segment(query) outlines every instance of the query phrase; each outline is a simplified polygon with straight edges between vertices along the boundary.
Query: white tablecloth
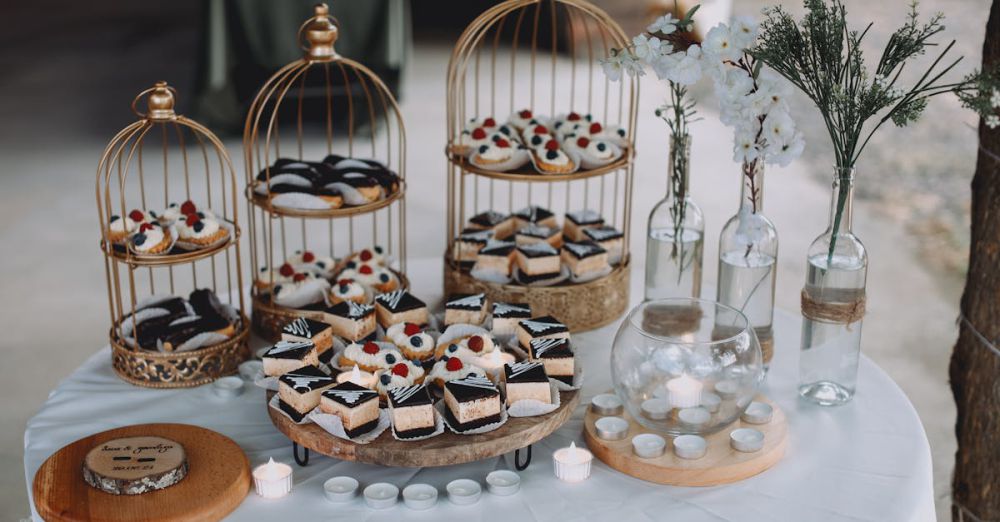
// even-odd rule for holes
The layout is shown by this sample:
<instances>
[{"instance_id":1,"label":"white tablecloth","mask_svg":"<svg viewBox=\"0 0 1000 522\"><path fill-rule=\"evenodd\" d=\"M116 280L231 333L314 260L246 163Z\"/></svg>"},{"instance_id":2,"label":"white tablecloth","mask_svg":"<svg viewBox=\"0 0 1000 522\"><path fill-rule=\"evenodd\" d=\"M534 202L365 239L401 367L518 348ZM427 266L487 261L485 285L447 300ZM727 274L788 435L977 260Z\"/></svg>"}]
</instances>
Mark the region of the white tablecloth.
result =
<instances>
[{"instance_id":1,"label":"white tablecloth","mask_svg":"<svg viewBox=\"0 0 1000 522\"><path fill-rule=\"evenodd\" d=\"M184 422L216 430L240 443L254 467L271 457L295 466L295 490L282 500L263 500L251 494L229 519L253 521L329 520L382 521L414 520L513 521L675 520L692 521L824 521L828 520L933 521L934 515L930 449L916 411L896 384L870 360L862 358L857 396L849 406L823 409L798 401L796 393L799 317L778 311L775 318L776 353L764 390L787 414L791 436L785 458L771 470L739 483L707 489L659 486L623 475L596 461L590 480L570 485L554 479L550 454L573 441L582 445L582 415L592 396L611 388L608 367L610 345L618 324L574 336L577 353L587 372L580 408L559 431L534 446L532 464L522 474L522 491L513 497L495 497L486 493L474 506L460 507L448 503L443 485L456 478L471 478L484 483L485 474L497 468L513 468L513 455L445 468L391 468L345 462L313 454L307 468L294 465L290 442L272 426L264 404L264 391L251 385L241 397L227 401L215 397L209 386L182 390L151 390L131 386L117 379L110 366L109 348L101 349L53 391L42 409L28 423L25 435L25 473L30 497L33 477L42 462L59 448L86 435L125 425L155 422ZM438 507L426 512L413 512L401 505L381 512L368 509L360 499L349 505L331 504L323 498L322 482L335 475L350 475L364 485L385 480L402 487L411 482L425 482L440 488ZM411 264L410 272L430 275L415 280L415 291L421 296L440 295L440 263L430 259Z\"/></svg>"}]
</instances>

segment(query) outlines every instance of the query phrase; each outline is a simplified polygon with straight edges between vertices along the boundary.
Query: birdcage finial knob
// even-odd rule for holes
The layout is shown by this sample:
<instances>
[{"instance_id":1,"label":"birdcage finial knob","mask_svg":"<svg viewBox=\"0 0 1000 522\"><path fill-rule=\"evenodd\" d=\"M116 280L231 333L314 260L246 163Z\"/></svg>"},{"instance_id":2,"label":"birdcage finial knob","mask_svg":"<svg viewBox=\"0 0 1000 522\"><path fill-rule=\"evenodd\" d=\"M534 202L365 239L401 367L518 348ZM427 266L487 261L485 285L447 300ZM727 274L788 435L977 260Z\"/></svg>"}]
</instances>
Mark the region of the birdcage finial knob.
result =
<instances>
[{"instance_id":1,"label":"birdcage finial knob","mask_svg":"<svg viewBox=\"0 0 1000 522\"><path fill-rule=\"evenodd\" d=\"M306 50L307 58L314 60L330 60L337 56L334 46L339 34L338 24L334 18L329 15L329 9L326 3L320 3L315 6L314 16L304 25L303 29L305 38L308 44L304 49Z\"/></svg>"},{"instance_id":2,"label":"birdcage finial knob","mask_svg":"<svg viewBox=\"0 0 1000 522\"><path fill-rule=\"evenodd\" d=\"M134 113L143 118L147 118L153 120L168 120L176 117L175 109L176 91L164 81L157 81L154 86L143 91L136 96L133 100L131 106ZM143 96L146 96L147 112L144 113L139 110L137 106Z\"/></svg>"}]
</instances>

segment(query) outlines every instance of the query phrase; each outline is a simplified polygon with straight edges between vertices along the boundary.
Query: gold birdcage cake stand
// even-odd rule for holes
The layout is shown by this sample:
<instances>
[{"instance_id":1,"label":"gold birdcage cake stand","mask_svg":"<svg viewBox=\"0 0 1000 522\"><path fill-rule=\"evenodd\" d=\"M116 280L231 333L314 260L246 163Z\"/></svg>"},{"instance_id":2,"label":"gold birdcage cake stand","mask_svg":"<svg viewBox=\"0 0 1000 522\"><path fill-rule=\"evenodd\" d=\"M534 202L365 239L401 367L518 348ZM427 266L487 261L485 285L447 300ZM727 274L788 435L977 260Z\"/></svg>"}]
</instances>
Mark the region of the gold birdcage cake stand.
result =
<instances>
[{"instance_id":1,"label":"gold birdcage cake stand","mask_svg":"<svg viewBox=\"0 0 1000 522\"><path fill-rule=\"evenodd\" d=\"M140 119L120 131L107 146L97 169L96 195L112 325L109 333L113 368L123 380L141 386L164 388L196 386L235 372L239 364L248 358L249 322L244 311L237 211L238 188L232 163L221 141L206 128L174 111L176 91L164 82L140 93L132 102L132 110ZM146 112L137 107L145 96Z\"/></svg>"},{"instance_id":2,"label":"gold birdcage cake stand","mask_svg":"<svg viewBox=\"0 0 1000 522\"><path fill-rule=\"evenodd\" d=\"M251 262L255 270L252 294L254 331L270 341L279 338L281 328L296 317L320 318L322 302L304 307L285 305L274 289L286 280L282 270L291 258L299 260L305 252L328 259L337 267L320 274L330 281L359 250L378 248L387 261L386 267L401 287L409 287L406 277L405 210L405 129L397 101L382 80L367 67L338 53L334 47L341 28L324 3L315 6L314 15L303 23L297 36L304 53L302 58L284 66L263 84L251 106L244 128L244 147L247 181L246 193L250 210ZM344 172L359 167L379 180L379 187L353 186Z\"/></svg>"},{"instance_id":3,"label":"gold birdcage cake stand","mask_svg":"<svg viewBox=\"0 0 1000 522\"><path fill-rule=\"evenodd\" d=\"M609 55L609 49L629 44L623 30L604 12L585 0L507 0L488 9L467 27L452 52L447 79L448 120L446 156L449 162L447 239L449 246L445 254L444 283L446 294L485 292L492 301L530 303L534 314L552 314L574 330L589 330L612 322L624 312L628 304L630 211L633 186L634 139L638 83L626 78L621 82L608 82L597 60ZM587 210L600 214L606 227L613 228L621 239L620 254L598 278L576 283L572 278L546 286L472 276L474 262L461 256L458 236L474 225L469 218L491 210L507 216L527 206L540 206L562 219L566 213ZM476 161L476 147L488 155L491 141L501 147L509 140L518 151L530 150L532 161L501 170L485 160ZM573 157L573 147L612 137L619 156L585 166L586 155ZM554 172L538 165L553 140L577 168ZM581 140L561 126L567 122L586 122L587 140ZM477 126L491 123L501 134L493 134L483 146L475 134ZM528 129L539 124L552 134L537 143L528 140ZM618 135L608 136L605 129L617 129ZM587 149L576 149L579 154L589 154Z\"/></svg>"}]
</instances>

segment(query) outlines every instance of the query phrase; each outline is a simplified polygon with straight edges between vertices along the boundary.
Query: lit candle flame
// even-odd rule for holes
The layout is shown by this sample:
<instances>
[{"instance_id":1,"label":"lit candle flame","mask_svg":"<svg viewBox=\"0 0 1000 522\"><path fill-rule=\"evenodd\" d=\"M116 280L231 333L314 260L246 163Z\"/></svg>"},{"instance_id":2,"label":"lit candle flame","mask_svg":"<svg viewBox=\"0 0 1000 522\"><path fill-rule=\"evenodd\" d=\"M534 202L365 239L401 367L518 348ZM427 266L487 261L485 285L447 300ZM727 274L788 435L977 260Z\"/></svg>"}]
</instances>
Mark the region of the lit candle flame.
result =
<instances>
[{"instance_id":1,"label":"lit candle flame","mask_svg":"<svg viewBox=\"0 0 1000 522\"><path fill-rule=\"evenodd\" d=\"M358 385L362 385L362 379L359 367L355 364L351 372L350 381Z\"/></svg>"}]
</instances>

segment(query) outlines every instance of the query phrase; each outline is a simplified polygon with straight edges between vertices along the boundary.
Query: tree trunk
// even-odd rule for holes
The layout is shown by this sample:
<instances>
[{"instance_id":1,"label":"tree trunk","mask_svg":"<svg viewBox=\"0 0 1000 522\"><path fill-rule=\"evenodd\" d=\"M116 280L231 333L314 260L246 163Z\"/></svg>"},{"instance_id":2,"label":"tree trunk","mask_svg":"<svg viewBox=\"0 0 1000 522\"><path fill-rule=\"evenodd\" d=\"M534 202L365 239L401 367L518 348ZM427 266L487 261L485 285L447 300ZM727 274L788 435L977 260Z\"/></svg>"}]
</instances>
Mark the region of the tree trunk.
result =
<instances>
[{"instance_id":1,"label":"tree trunk","mask_svg":"<svg viewBox=\"0 0 1000 522\"><path fill-rule=\"evenodd\" d=\"M1000 160L1000 129L991 130L980 121L979 130L980 149L972 185L971 238L968 275L961 303L961 312L968 322L961 321L959 337L952 356L949 372L952 391L957 405L956 437L958 441L953 482L953 521L1000 520L1000 354L994 353L985 341L1000 345ZM983 69L1000 64L1000 0L994 0L990 11L983 50Z\"/></svg>"}]
</instances>

